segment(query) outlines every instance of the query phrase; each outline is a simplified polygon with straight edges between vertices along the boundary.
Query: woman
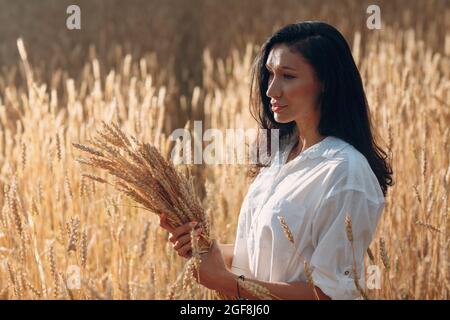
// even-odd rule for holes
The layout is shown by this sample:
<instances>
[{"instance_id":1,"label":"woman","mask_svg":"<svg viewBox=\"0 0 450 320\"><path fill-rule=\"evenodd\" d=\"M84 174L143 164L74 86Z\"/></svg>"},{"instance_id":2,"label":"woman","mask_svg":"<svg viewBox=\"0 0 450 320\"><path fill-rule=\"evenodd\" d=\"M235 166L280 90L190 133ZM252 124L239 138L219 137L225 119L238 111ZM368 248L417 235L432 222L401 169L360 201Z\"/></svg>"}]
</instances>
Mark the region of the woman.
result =
<instances>
[{"instance_id":1,"label":"woman","mask_svg":"<svg viewBox=\"0 0 450 320\"><path fill-rule=\"evenodd\" d=\"M372 239L383 208L388 186L392 185L392 172L385 153L375 144L371 129L368 106L361 79L348 45L343 37L334 27L322 22L304 22L285 26L266 41L254 66L252 78L252 112L262 129L279 129L281 149L277 154L282 163L270 159L270 163L262 168L250 187L241 208L235 245L214 244L210 251L202 256L199 283L230 296L254 298L251 294L236 284L239 276L245 281L251 279L269 289L272 294L282 299L352 299L360 296L355 284L354 261L360 286L364 288L364 255ZM189 232L194 225L186 225L173 230L162 215L161 225L172 233L170 240L180 255L189 259L191 249ZM351 219L353 228L353 248L347 237L345 220L348 215ZM311 266L314 287L308 284L304 268L304 260ZM294 238L289 240L280 224L282 216Z\"/></svg>"}]
</instances>

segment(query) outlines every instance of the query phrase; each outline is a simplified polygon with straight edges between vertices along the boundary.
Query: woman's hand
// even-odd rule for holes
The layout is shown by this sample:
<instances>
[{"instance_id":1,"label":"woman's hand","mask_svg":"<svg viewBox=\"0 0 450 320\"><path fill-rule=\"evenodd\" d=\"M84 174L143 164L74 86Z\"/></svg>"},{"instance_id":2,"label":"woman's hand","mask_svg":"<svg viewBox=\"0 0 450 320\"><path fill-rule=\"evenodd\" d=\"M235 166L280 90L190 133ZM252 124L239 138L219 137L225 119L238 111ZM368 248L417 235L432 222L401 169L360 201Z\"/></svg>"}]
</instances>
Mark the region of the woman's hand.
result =
<instances>
[{"instance_id":1,"label":"woman's hand","mask_svg":"<svg viewBox=\"0 0 450 320\"><path fill-rule=\"evenodd\" d=\"M160 214L160 226L165 229L170 233L169 241L173 244L173 248L177 251L178 255L185 258L190 258L192 255L191 232L194 227L196 226L197 222L190 222L183 225L175 228L169 225L167 221L167 214ZM196 231L198 236L201 233L202 229L198 228Z\"/></svg>"},{"instance_id":2,"label":"woman's hand","mask_svg":"<svg viewBox=\"0 0 450 320\"><path fill-rule=\"evenodd\" d=\"M202 285L210 289L215 290L220 289L223 278L228 276L229 272L225 264L222 253L216 240L212 240L212 244L208 252L200 255L201 259L201 263L198 272L195 269L193 272L194 278Z\"/></svg>"}]
</instances>

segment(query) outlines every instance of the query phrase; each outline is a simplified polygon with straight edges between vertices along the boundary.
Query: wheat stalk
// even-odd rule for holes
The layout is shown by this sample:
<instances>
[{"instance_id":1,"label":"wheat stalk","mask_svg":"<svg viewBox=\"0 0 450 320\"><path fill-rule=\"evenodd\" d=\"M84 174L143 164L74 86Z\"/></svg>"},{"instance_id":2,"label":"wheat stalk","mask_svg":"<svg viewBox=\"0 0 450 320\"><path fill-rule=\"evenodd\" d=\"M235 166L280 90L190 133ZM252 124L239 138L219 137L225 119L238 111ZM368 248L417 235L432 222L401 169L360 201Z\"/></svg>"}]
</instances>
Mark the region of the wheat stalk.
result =
<instances>
[{"instance_id":1,"label":"wheat stalk","mask_svg":"<svg viewBox=\"0 0 450 320\"><path fill-rule=\"evenodd\" d=\"M305 260L304 261L304 266L305 274L307 279L307 283L310 284L313 290L314 295L317 300L320 300L317 291L312 275L312 269L309 263ZM277 217L282 228L283 232L291 244L295 245L293 234L286 222L284 218L285 217L279 216Z\"/></svg>"},{"instance_id":2,"label":"wheat stalk","mask_svg":"<svg viewBox=\"0 0 450 320\"><path fill-rule=\"evenodd\" d=\"M294 239L293 235L286 222L284 218L285 217L279 216L277 217L282 228L284 233L289 241L293 244L294 244Z\"/></svg>"},{"instance_id":3,"label":"wheat stalk","mask_svg":"<svg viewBox=\"0 0 450 320\"><path fill-rule=\"evenodd\" d=\"M314 294L316 299L319 300L320 300L314 282L312 274L313 272L311 267L309 263L305 260L304 261L304 268L307 280L307 281L311 286L313 289Z\"/></svg>"},{"instance_id":4,"label":"wheat stalk","mask_svg":"<svg viewBox=\"0 0 450 320\"><path fill-rule=\"evenodd\" d=\"M351 245L352 251L353 261L353 265L354 283L356 288L365 300L369 299L367 294L366 293L361 287L358 280L359 280L359 276L357 272L355 251L353 235L352 224L351 216L347 214L345 217L345 225L347 237Z\"/></svg>"}]
</instances>

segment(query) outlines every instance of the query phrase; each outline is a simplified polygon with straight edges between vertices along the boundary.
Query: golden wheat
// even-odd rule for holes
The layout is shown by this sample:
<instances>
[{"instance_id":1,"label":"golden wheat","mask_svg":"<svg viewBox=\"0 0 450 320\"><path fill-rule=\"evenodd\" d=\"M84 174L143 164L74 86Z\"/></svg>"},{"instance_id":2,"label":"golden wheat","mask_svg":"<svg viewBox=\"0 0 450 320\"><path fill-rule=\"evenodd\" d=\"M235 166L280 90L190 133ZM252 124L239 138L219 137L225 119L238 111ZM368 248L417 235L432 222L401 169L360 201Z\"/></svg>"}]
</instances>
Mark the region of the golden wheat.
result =
<instances>
[{"instance_id":1,"label":"golden wheat","mask_svg":"<svg viewBox=\"0 0 450 320\"><path fill-rule=\"evenodd\" d=\"M206 14L204 24L191 26L202 34L185 47L181 37L170 36L178 29L163 15L154 14L152 24L168 26L150 42L144 34L134 42L143 46L151 42L160 54L124 44L130 39L114 38L119 33L111 32L106 40L91 46L86 36L96 33L96 26L88 25L80 44L68 41L55 46L55 53L49 54L48 44L56 38L52 27L27 29L23 39L16 43L18 35L11 22L2 27L0 86L0 266L0 299L150 299L181 298L214 299L214 293L197 285L187 292L177 289L184 274L184 260L177 256L156 219L115 188L105 171L93 168L89 174L75 159L72 143L91 141L99 122L115 123L126 133L154 146L165 160L170 161L174 144L169 135L176 128L191 128L192 120L203 119L204 129L253 128L255 124L248 111L250 67L259 45L277 26L315 16L338 26L350 43L365 86L377 140L388 149L393 162L395 184L390 190L367 261L383 270L380 290L365 290L370 299L450 299L448 192L450 184L449 100L450 96L450 37L447 33L449 9L443 1L380 1L385 22L383 30L369 30L361 22L365 14L361 2L347 1L334 11L320 1L303 4L291 2L278 6L260 6L257 1L246 1L245 5L252 17L245 14L241 2L235 1L226 9L217 1ZM196 179L190 183L211 226L210 235L224 243L234 242L238 213L250 182L245 175L246 167L235 165L207 166L178 166ZM81 287L68 290L66 268L72 265L80 266ZM92 165L110 168L101 145L92 145ZM132 17L122 24L108 19L113 28L136 29ZM108 152L113 152L126 140L117 131ZM14 19L13 5L1 10L2 19ZM153 4L134 14L139 15L162 11ZM236 24L229 25L226 19L216 19L223 14L235 17ZM130 195L136 191L124 183L121 188ZM362 13L348 19L341 19L348 12ZM175 47L181 45L182 53L174 59ZM217 28L221 31L221 42L214 39ZM198 42L205 38L205 51ZM34 43L34 32L42 45ZM117 1L110 10L121 8Z\"/></svg>"}]
</instances>

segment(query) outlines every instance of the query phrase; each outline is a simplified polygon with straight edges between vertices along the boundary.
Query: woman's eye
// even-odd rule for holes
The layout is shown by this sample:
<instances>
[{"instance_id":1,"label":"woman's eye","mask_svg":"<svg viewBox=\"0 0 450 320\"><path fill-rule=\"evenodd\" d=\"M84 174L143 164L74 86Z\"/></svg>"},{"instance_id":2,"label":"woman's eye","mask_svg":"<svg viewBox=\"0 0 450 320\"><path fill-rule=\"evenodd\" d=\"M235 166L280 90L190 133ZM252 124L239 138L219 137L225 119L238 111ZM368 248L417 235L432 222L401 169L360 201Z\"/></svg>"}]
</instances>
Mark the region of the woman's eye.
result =
<instances>
[{"instance_id":1,"label":"woman's eye","mask_svg":"<svg viewBox=\"0 0 450 320\"><path fill-rule=\"evenodd\" d=\"M282 76L286 79L293 79L296 77L291 75L285 74ZM269 71L268 72L269 78L270 78L274 76L273 72Z\"/></svg>"}]
</instances>

